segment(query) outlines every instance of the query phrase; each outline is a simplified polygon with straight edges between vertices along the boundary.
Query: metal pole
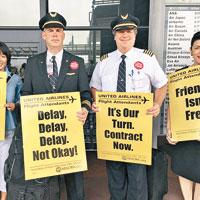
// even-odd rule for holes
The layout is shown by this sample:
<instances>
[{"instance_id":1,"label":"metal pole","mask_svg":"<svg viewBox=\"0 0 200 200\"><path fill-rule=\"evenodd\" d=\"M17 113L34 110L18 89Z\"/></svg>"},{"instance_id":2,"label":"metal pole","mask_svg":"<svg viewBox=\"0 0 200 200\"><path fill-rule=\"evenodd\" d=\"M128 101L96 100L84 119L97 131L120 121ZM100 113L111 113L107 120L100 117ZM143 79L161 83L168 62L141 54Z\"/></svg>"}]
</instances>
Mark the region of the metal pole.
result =
<instances>
[{"instance_id":1,"label":"metal pole","mask_svg":"<svg viewBox=\"0 0 200 200\"><path fill-rule=\"evenodd\" d=\"M47 14L49 9L48 8L48 0L40 0L40 18L41 18L46 14ZM42 39L42 35L40 38L41 43L40 48L40 52L38 53L45 51L46 51L46 44L44 40Z\"/></svg>"}]
</instances>

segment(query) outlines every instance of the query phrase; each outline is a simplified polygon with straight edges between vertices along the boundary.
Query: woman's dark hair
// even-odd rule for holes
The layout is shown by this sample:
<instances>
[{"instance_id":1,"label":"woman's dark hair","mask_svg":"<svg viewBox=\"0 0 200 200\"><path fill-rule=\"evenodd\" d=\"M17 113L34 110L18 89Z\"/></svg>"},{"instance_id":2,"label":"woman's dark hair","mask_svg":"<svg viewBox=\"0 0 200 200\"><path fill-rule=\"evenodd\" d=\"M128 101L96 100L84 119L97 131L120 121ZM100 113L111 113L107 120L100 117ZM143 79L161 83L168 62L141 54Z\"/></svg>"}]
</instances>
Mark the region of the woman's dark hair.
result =
<instances>
[{"instance_id":1,"label":"woman's dark hair","mask_svg":"<svg viewBox=\"0 0 200 200\"><path fill-rule=\"evenodd\" d=\"M200 31L198 32L196 32L193 36L191 40L191 48L192 48L194 43L196 40L200 40Z\"/></svg>"},{"instance_id":2,"label":"woman's dark hair","mask_svg":"<svg viewBox=\"0 0 200 200\"><path fill-rule=\"evenodd\" d=\"M10 65L11 55L10 51L6 44L5 43L0 41L0 52L2 52L7 58L7 65Z\"/></svg>"}]
</instances>

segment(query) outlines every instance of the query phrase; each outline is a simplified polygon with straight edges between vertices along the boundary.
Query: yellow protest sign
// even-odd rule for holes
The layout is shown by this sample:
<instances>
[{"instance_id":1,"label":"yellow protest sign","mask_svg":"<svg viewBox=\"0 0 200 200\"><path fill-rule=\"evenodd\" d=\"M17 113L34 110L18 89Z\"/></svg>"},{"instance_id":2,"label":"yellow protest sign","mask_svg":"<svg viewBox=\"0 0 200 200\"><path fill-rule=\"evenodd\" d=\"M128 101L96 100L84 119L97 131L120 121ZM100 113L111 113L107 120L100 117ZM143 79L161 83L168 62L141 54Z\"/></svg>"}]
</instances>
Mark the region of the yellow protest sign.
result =
<instances>
[{"instance_id":1,"label":"yellow protest sign","mask_svg":"<svg viewBox=\"0 0 200 200\"><path fill-rule=\"evenodd\" d=\"M97 144L97 150L98 158L108 160L118 161L151 165L152 139L152 115L146 115L146 110L153 106L153 93L129 93L107 92L96 92L96 103L100 109L100 111L96 113Z\"/></svg>"},{"instance_id":2,"label":"yellow protest sign","mask_svg":"<svg viewBox=\"0 0 200 200\"><path fill-rule=\"evenodd\" d=\"M23 96L20 98L21 104L22 125L23 141L24 154L25 172L25 180L70 173L87 170L87 165L85 149L83 129L82 122L78 121L76 113L81 110L80 95L78 92L72 92L70 93L60 93L40 95Z\"/></svg>"},{"instance_id":3,"label":"yellow protest sign","mask_svg":"<svg viewBox=\"0 0 200 200\"><path fill-rule=\"evenodd\" d=\"M5 110L6 111L4 106L2 105L6 104L6 85L7 73L5 72L0 72L0 140L5 140L5 120L6 114Z\"/></svg>"},{"instance_id":4,"label":"yellow protest sign","mask_svg":"<svg viewBox=\"0 0 200 200\"><path fill-rule=\"evenodd\" d=\"M180 141L193 140L200 139L200 106L199 108L200 102L200 66L193 66L195 67L190 67L176 72L168 75L169 99L171 123L172 139L176 141Z\"/></svg>"}]
</instances>

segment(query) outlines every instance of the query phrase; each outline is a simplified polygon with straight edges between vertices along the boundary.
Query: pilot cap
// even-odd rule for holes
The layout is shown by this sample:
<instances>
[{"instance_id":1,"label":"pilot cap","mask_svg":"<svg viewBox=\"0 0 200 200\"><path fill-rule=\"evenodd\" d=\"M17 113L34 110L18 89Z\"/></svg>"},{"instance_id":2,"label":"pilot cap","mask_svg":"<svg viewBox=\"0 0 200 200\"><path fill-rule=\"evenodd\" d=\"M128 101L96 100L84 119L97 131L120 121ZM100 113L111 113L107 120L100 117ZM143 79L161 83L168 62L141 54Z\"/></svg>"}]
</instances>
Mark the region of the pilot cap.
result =
<instances>
[{"instance_id":1,"label":"pilot cap","mask_svg":"<svg viewBox=\"0 0 200 200\"><path fill-rule=\"evenodd\" d=\"M66 21L64 17L58 13L55 12L51 12L47 14L41 18L39 22L39 26L41 30L44 30L44 28L55 27L57 27L65 29L66 27Z\"/></svg>"},{"instance_id":2,"label":"pilot cap","mask_svg":"<svg viewBox=\"0 0 200 200\"><path fill-rule=\"evenodd\" d=\"M118 16L112 21L110 25L113 31L126 30L134 29L137 28L140 23L139 19L138 18L128 14L127 12L127 14Z\"/></svg>"}]
</instances>

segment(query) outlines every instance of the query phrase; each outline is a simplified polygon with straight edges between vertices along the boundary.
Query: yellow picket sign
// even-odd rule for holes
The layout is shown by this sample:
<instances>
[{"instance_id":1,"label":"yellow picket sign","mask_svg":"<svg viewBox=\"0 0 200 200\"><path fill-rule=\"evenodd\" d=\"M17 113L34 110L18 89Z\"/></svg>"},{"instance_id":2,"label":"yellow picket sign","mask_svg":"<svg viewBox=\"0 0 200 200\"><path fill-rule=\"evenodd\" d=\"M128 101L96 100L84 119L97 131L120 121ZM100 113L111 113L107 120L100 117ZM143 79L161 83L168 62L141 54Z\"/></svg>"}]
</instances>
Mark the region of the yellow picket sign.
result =
<instances>
[{"instance_id":1,"label":"yellow picket sign","mask_svg":"<svg viewBox=\"0 0 200 200\"><path fill-rule=\"evenodd\" d=\"M5 72L0 72L0 140L5 140L5 119L6 115L5 111L6 111L4 106L2 105L6 104L6 85L7 73Z\"/></svg>"},{"instance_id":2,"label":"yellow picket sign","mask_svg":"<svg viewBox=\"0 0 200 200\"><path fill-rule=\"evenodd\" d=\"M80 97L79 92L73 92L69 93L59 93L40 95L22 96L20 99L21 103L22 125L24 155L25 171L25 178L26 180L51 176L82 171L87 170L87 165L83 129L82 123L78 120L76 113L81 110Z\"/></svg>"},{"instance_id":3,"label":"yellow picket sign","mask_svg":"<svg viewBox=\"0 0 200 200\"><path fill-rule=\"evenodd\" d=\"M97 139L97 148L98 158L101 159L143 164L151 165L152 139L152 115L146 115L146 110L153 106L153 93L130 93L108 92L96 92L96 103L100 110L100 111L96 113Z\"/></svg>"},{"instance_id":4,"label":"yellow picket sign","mask_svg":"<svg viewBox=\"0 0 200 200\"><path fill-rule=\"evenodd\" d=\"M176 72L168 75L168 80L169 94L171 125L172 135L172 139L176 141L180 141L193 140L200 139L200 101L200 66L194 66Z\"/></svg>"}]
</instances>

